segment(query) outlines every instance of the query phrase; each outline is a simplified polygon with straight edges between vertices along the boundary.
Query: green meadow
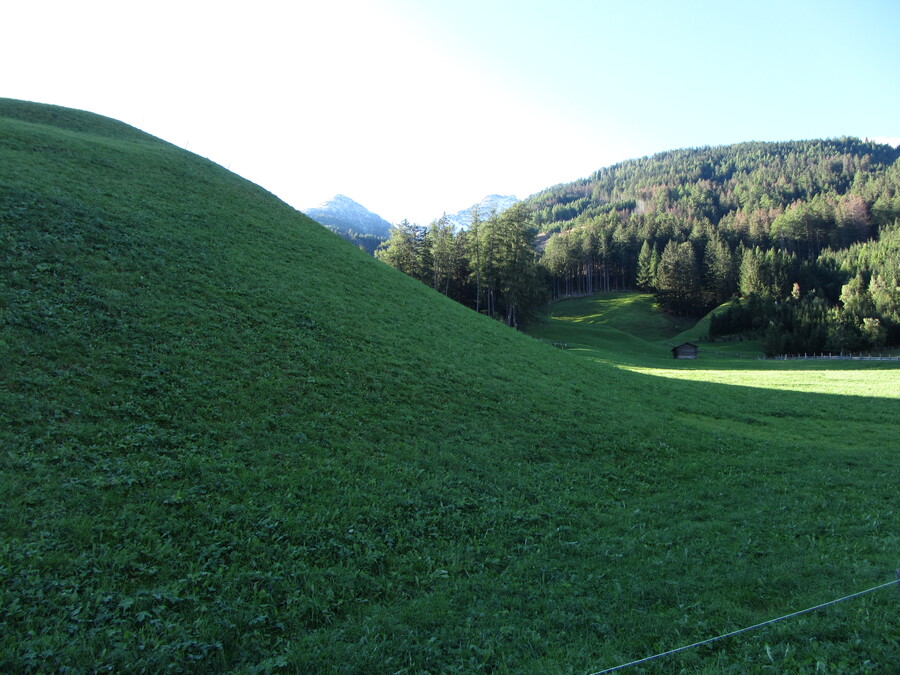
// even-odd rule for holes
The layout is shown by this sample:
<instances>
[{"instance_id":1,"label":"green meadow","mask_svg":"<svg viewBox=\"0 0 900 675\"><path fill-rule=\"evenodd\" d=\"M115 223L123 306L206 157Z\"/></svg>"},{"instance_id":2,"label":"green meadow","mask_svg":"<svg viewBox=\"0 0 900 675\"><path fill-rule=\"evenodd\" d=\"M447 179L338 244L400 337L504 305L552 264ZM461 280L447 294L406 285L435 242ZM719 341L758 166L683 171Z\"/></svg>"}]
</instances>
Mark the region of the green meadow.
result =
<instances>
[{"instance_id":1,"label":"green meadow","mask_svg":"<svg viewBox=\"0 0 900 675\"><path fill-rule=\"evenodd\" d=\"M557 303L548 320L526 336L462 307L359 251L258 187L201 158L107 118L0 98L0 672L101 672L590 673L755 624L891 581L899 564L898 365L873 362L771 362L710 353L691 363L672 361L667 344L692 330L655 312L649 295L613 295ZM900 650L897 589L889 587L830 607L623 671L657 673L894 672Z\"/></svg>"}]
</instances>

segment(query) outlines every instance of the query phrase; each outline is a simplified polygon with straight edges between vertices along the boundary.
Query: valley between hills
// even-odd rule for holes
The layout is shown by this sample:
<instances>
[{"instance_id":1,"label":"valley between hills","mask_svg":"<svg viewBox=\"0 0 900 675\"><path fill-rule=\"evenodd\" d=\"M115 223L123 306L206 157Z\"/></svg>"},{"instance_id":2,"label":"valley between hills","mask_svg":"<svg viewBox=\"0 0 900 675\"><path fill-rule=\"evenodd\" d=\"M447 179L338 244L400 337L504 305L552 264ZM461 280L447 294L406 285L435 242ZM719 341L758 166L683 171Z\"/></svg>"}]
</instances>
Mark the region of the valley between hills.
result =
<instances>
[{"instance_id":1,"label":"valley between hills","mask_svg":"<svg viewBox=\"0 0 900 675\"><path fill-rule=\"evenodd\" d=\"M897 502L900 365L889 361L781 361L758 358L771 348L806 338L888 349L896 344L889 270L895 270L896 157L859 141L809 142L816 172L851 182L820 196L770 193L771 183L736 160L728 177L718 162L697 163L695 181L660 180L639 196L625 177L633 164L531 198L485 224L477 241L507 252L489 271L470 255L442 273L440 246L408 268L363 252L257 186L196 155L108 118L65 108L0 99L0 475L0 670L7 672L596 672L890 583L898 564ZM642 665L632 673L893 672L900 650L895 585L851 600ZM674 242L670 271L693 269L703 284L667 287L657 274L669 240ZM638 284L643 242L657 243L657 273ZM673 360L670 347L685 340L700 344L698 360ZM779 293L778 314L750 303L752 293ZM556 261L541 263L533 245L539 229ZM700 274L727 257L735 278ZM660 157L641 161L661 177L672 165ZM721 277L736 285L726 300L714 294ZM819 160L838 146L848 163ZM747 146L745 164L767 149Z\"/></svg>"}]
</instances>

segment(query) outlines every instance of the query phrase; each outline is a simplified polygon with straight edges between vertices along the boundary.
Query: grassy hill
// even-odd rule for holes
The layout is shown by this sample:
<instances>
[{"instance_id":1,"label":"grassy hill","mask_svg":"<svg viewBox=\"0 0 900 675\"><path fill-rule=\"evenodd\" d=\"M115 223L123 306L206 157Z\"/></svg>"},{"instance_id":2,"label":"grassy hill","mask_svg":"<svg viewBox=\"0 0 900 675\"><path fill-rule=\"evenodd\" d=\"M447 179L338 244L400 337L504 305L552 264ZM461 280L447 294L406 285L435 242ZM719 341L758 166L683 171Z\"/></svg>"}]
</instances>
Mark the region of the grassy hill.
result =
<instances>
[{"instance_id":1,"label":"grassy hill","mask_svg":"<svg viewBox=\"0 0 900 675\"><path fill-rule=\"evenodd\" d=\"M371 258L265 192L216 165L112 120L59 108L0 99L0 671L257 672L589 672L771 618L890 580L900 545L896 529L897 433L896 370L868 370L888 391L867 396L796 391L662 377L638 369L662 366L666 348L629 335L632 351L596 344L593 359L576 350L560 350L477 315ZM753 672L813 669L888 672L900 649L894 593L881 593L649 666L652 671Z\"/></svg>"}]
</instances>

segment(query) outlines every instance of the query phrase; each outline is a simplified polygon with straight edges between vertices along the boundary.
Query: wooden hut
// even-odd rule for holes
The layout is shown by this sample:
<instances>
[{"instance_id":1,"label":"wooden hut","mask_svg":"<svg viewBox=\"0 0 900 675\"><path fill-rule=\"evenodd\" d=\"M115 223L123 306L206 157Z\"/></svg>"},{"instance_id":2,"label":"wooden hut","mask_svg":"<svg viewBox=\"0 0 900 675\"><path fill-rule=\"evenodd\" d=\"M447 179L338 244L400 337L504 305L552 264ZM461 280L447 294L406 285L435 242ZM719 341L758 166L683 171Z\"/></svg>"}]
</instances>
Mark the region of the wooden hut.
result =
<instances>
[{"instance_id":1,"label":"wooden hut","mask_svg":"<svg viewBox=\"0 0 900 675\"><path fill-rule=\"evenodd\" d=\"M698 346L692 343L686 342L672 348L673 358L680 359L694 359L698 358Z\"/></svg>"}]
</instances>

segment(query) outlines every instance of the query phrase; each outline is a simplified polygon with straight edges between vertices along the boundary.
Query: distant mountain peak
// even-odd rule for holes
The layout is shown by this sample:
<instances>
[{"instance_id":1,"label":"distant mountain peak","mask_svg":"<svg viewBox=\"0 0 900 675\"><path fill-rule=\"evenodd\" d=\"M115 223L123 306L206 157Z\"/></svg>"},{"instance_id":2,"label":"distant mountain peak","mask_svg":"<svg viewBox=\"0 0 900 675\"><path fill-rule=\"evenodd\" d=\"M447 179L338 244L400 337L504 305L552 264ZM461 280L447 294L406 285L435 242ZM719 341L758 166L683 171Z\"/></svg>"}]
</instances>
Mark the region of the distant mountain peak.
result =
<instances>
[{"instance_id":1,"label":"distant mountain peak","mask_svg":"<svg viewBox=\"0 0 900 675\"><path fill-rule=\"evenodd\" d=\"M485 197L478 203L452 214L446 214L446 218L456 229L461 230L468 229L471 224L474 212L477 208L480 220L486 220L494 213L501 213L519 201L515 196L509 195L501 195L493 194Z\"/></svg>"},{"instance_id":2,"label":"distant mountain peak","mask_svg":"<svg viewBox=\"0 0 900 675\"><path fill-rule=\"evenodd\" d=\"M343 194L337 194L330 198L318 206L324 207L337 204L354 206L364 208L359 203Z\"/></svg>"},{"instance_id":3,"label":"distant mountain peak","mask_svg":"<svg viewBox=\"0 0 900 675\"><path fill-rule=\"evenodd\" d=\"M387 238L391 226L389 222L366 208L351 198L341 194L337 195L317 206L302 210L305 214L314 220L340 234L352 233L374 235Z\"/></svg>"}]
</instances>

